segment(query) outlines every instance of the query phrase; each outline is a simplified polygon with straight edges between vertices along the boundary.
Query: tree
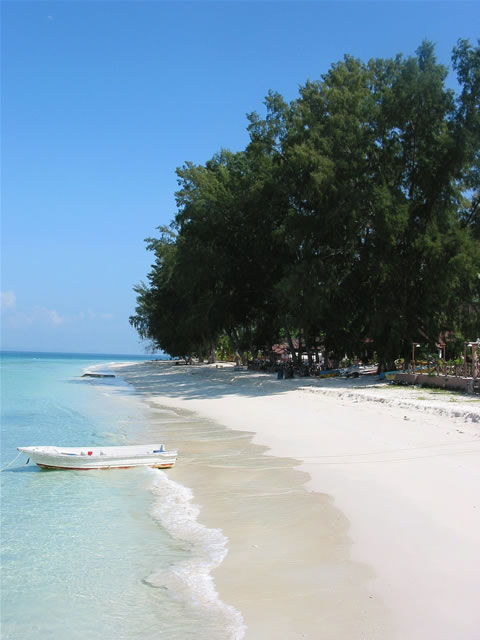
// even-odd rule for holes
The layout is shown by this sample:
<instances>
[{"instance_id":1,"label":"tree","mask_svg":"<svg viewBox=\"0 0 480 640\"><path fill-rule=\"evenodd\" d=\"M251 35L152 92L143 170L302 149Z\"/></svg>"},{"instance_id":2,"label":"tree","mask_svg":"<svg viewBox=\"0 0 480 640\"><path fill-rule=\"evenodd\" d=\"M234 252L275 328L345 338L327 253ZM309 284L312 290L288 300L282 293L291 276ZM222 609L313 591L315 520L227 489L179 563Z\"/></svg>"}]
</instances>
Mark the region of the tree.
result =
<instances>
[{"instance_id":1,"label":"tree","mask_svg":"<svg viewBox=\"0 0 480 640\"><path fill-rule=\"evenodd\" d=\"M295 336L311 355L321 337L335 358L362 353L368 340L386 368L399 355L409 356L411 343L419 341L433 348L441 332L455 332L459 337L473 330L480 317L479 185L480 165L480 48L459 40L452 59L462 89L459 97L445 87L446 69L436 62L433 45L424 41L414 57L372 60L366 64L347 55L318 81L304 84L297 99L288 105L278 93L268 93L264 120L254 113L249 116L250 143L243 152L222 150L203 165L186 164L178 170L177 213L170 231L161 228L161 238L147 241L156 258L147 285L138 285L137 314L130 319L142 335L172 354L211 352L221 336L228 336L231 348L241 354L271 347L283 332L292 349Z\"/></svg>"},{"instance_id":2,"label":"tree","mask_svg":"<svg viewBox=\"0 0 480 640\"><path fill-rule=\"evenodd\" d=\"M385 363L390 362L400 353L406 356L410 351L412 341L421 340L433 347L442 331L459 329L459 315L456 310L469 295L475 261L475 253L470 236L462 227L459 211L462 183L459 178L469 164L468 139L463 132L461 109L456 108L453 93L445 88L446 69L436 63L432 44L424 43L417 52L417 57L404 60L399 56L394 62L376 61L371 64L376 76L376 91L379 108L374 153L371 159L371 173L377 191L372 202L372 223L364 245L365 264L369 285L368 295L372 306L366 330L375 340L375 346Z\"/></svg>"},{"instance_id":3,"label":"tree","mask_svg":"<svg viewBox=\"0 0 480 640\"><path fill-rule=\"evenodd\" d=\"M149 287L143 283L135 287L137 298L136 314L130 317L130 322L137 330L142 338L150 340L153 349L162 349L174 356L196 355L202 358L209 352L212 339L211 330L202 299L195 295L195 290L188 278L188 265L182 264L179 258L179 240L169 228L160 227L160 238L147 238L147 249L155 253L155 262L148 277Z\"/></svg>"}]
</instances>

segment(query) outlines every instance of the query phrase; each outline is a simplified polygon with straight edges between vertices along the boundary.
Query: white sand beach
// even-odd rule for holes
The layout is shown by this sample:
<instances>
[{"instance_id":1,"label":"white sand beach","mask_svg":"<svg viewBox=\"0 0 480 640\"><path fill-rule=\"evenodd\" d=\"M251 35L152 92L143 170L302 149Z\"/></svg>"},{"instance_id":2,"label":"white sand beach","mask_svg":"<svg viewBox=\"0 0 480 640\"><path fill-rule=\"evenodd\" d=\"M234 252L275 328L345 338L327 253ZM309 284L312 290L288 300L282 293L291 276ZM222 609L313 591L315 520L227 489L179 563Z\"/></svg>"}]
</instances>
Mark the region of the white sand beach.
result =
<instances>
[{"instance_id":1,"label":"white sand beach","mask_svg":"<svg viewBox=\"0 0 480 640\"><path fill-rule=\"evenodd\" d=\"M192 488L202 523L221 529L228 538L228 556L214 572L215 586L222 600L240 611L246 624L246 640L304 638L346 640L453 640L475 640L480 634L480 397L381 384L374 378L277 380L274 375L235 370L229 365L178 366L160 361L119 367L117 371L141 393L150 406L194 413L212 427L202 436L192 428L179 444L180 458L170 477Z\"/></svg>"}]
</instances>

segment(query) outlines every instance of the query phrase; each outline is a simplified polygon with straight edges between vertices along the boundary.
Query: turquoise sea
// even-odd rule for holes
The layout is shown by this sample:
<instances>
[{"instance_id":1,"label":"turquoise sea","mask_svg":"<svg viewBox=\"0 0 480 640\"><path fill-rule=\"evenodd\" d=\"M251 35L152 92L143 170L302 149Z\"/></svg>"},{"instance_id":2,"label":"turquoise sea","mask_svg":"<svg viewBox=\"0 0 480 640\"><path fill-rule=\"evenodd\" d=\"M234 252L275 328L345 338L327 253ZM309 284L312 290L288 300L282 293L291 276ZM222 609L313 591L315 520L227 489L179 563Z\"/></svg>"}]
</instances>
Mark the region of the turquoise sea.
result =
<instances>
[{"instance_id":1,"label":"turquoise sea","mask_svg":"<svg viewBox=\"0 0 480 640\"><path fill-rule=\"evenodd\" d=\"M225 555L226 540L220 530L208 529L197 522L198 509L192 504L192 491L169 478L168 471L145 469L97 471L44 471L21 456L0 474L2 503L1 612L1 640L81 638L115 639L226 640L243 637L238 613L219 601L209 572ZM150 410L131 386L119 379L81 378L86 370L106 371L112 362L138 361L143 357L3 352L1 362L1 466L3 470L17 456L16 446L43 445L86 446L152 442Z\"/></svg>"}]
</instances>

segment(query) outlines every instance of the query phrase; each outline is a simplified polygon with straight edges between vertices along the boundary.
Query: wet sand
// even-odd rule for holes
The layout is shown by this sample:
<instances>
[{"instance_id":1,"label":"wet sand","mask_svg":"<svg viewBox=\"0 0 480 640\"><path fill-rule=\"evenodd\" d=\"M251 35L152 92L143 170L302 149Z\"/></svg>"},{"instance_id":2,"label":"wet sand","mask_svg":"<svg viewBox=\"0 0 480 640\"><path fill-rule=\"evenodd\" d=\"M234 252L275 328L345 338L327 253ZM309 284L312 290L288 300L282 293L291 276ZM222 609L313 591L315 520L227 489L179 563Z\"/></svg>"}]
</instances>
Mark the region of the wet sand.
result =
<instances>
[{"instance_id":1,"label":"wet sand","mask_svg":"<svg viewBox=\"0 0 480 640\"><path fill-rule=\"evenodd\" d=\"M234 371L229 367L179 367L157 362L122 367L118 370L145 398L159 416L153 428L162 429L168 446L178 446L182 454L170 477L194 490L196 504L201 505L200 519L206 526L221 528L229 540L227 557L213 575L221 599L243 613L247 640L275 638L397 639L475 638L480 624L477 608L480 525L480 402L459 396L437 396L415 390L396 390L355 382L295 380L277 381L274 376ZM185 418L185 427L178 433L178 421L168 430L167 410Z\"/></svg>"}]
</instances>

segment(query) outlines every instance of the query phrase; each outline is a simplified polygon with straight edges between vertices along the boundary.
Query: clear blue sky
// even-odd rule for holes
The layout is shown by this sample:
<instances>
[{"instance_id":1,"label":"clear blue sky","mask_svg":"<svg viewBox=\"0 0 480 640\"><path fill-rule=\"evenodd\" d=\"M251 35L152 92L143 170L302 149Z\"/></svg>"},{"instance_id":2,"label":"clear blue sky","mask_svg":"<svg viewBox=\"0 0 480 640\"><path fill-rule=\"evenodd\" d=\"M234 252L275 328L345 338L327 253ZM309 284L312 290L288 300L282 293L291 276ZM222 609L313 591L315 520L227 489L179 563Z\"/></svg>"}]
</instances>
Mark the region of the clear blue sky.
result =
<instances>
[{"instance_id":1,"label":"clear blue sky","mask_svg":"<svg viewBox=\"0 0 480 640\"><path fill-rule=\"evenodd\" d=\"M122 353L143 353L144 347L127 321L136 304L132 286L146 278L153 257L145 250L144 238L154 235L156 227L170 222L175 212L176 167L187 161L203 163L222 147L240 151L247 143L245 114L255 110L263 114L263 98L271 88L290 100L296 97L299 85L318 78L346 53L364 59L412 54L424 38L435 42L438 60L448 66L452 49L459 37L475 42L480 35L480 2L193 2L91 2L86 0L78 2L2 2L2 349Z\"/></svg>"}]
</instances>

